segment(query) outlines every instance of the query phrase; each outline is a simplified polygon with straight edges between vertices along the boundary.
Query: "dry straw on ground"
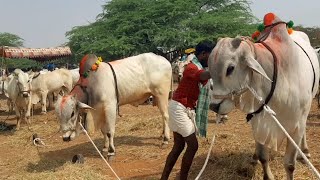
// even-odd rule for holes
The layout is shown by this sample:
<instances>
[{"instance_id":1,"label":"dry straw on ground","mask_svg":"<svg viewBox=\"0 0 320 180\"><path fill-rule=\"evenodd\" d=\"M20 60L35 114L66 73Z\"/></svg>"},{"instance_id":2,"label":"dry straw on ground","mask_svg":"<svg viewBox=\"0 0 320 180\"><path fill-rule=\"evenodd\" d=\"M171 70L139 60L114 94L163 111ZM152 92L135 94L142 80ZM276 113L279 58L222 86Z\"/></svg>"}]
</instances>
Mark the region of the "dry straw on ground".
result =
<instances>
[{"instance_id":1,"label":"dry straw on ground","mask_svg":"<svg viewBox=\"0 0 320 180\"><path fill-rule=\"evenodd\" d=\"M35 111L32 124L32 131L27 130L27 124L22 124L21 131L0 131L0 169L1 179L88 179L115 179L111 172L104 163L84 134L70 143L63 142L60 133L56 133L60 128L54 112L50 111L47 115L40 115L39 111ZM111 165L122 179L159 179L165 162L166 157L172 147L172 140L168 147L161 147L162 120L158 109L149 105L135 107L128 105L121 107L122 117L117 120L115 143L116 149L116 156ZM213 132L217 135L208 165L200 179L209 180L237 180L262 179L262 169L260 164L254 165L250 164L254 149L254 145L250 125L246 123L244 114L235 109L229 116L229 120L224 124L215 124L215 115L210 112L210 118L208 139L199 138L199 150L195 158L190 174L190 179L194 179L199 172L206 158ZM308 141L312 157L311 162L320 170L320 126L307 126ZM271 168L276 179L285 179L285 172L282 164L283 160L284 146L280 151L272 153ZM295 179L301 180L306 179L315 179L306 165L298 162L295 173ZM320 112L314 101L308 122L320 122ZM43 138L47 146L36 148L31 141L34 132ZM72 164L71 159L76 154L83 154L85 158L85 164ZM92 137L100 149L104 145L101 133L96 132ZM7 113L3 111L6 107L5 101L0 100L0 122L7 117ZM169 179L174 179L179 172L181 160L180 158ZM10 115L7 123L12 124L16 122L14 116Z\"/></svg>"}]
</instances>

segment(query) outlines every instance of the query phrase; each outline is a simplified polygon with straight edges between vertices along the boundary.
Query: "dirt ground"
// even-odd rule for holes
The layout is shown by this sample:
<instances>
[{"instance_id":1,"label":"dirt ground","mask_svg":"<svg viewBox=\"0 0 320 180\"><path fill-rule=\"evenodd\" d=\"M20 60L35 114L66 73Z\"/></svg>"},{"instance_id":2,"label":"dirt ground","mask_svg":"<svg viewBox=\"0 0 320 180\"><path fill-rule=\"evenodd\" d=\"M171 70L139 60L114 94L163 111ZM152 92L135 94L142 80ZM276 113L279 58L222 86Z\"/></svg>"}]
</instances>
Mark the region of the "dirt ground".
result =
<instances>
[{"instance_id":1,"label":"dirt ground","mask_svg":"<svg viewBox=\"0 0 320 180\"><path fill-rule=\"evenodd\" d=\"M95 179L116 179L84 134L70 142L63 142L59 128L59 124L53 110L44 115L40 115L40 109L36 108L32 121L32 131L28 130L27 126L24 122L20 131L0 131L0 179ZM159 179L167 156L172 146L172 140L167 148L161 148L161 139L162 123L161 116L157 108L150 105L144 105L137 107L128 105L120 107L120 111L123 116L117 119L115 143L116 149L116 156L110 164L121 179ZM249 163L254 150L254 143L250 125L245 121L245 114L235 109L229 116L229 120L224 124L215 124L215 114L210 113L209 120L208 138L199 138L199 150L196 155L190 174L190 179L195 179L205 161L213 134L216 134L215 141L207 167L200 179L213 180L262 179L262 169L260 164L255 166ZM308 119L309 124L307 128L308 143L312 156L311 161L318 170L320 170L320 126L314 123L320 123L320 113L315 100ZM284 151L284 144L281 150L274 153L270 165L276 179L285 179L285 171L282 164ZM298 162L296 167L295 178L300 180L307 179L316 179L306 165ZM0 120L12 125L16 123L15 116L6 112L7 108L5 101L0 99ZM35 147L32 142L32 136L36 132L47 146ZM103 138L100 132L95 132L92 137L99 148L103 146ZM71 159L76 154L82 154L85 158L84 164L72 164ZM169 179L174 179L179 172L181 159L180 157Z\"/></svg>"}]
</instances>

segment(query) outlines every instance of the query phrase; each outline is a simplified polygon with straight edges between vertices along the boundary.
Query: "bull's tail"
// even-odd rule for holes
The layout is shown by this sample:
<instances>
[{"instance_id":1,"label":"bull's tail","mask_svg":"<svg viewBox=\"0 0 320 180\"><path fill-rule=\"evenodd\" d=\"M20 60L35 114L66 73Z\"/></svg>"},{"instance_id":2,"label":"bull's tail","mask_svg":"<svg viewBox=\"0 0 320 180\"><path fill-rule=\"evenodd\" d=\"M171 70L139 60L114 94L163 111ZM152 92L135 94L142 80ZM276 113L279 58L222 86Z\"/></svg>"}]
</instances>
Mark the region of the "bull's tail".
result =
<instances>
[{"instance_id":1,"label":"bull's tail","mask_svg":"<svg viewBox=\"0 0 320 180\"><path fill-rule=\"evenodd\" d=\"M172 99L173 95L173 76L171 76L171 85L169 95L169 99Z\"/></svg>"}]
</instances>

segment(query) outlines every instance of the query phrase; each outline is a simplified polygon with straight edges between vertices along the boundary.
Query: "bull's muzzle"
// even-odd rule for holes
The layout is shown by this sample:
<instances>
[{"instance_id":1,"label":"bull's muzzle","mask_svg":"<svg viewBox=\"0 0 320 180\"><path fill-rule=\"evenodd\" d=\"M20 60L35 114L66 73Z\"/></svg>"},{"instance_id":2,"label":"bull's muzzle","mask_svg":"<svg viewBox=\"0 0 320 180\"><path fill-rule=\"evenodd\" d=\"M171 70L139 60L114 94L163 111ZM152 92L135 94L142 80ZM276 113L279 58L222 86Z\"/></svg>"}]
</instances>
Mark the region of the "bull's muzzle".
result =
<instances>
[{"instance_id":1,"label":"bull's muzzle","mask_svg":"<svg viewBox=\"0 0 320 180\"><path fill-rule=\"evenodd\" d=\"M63 137L63 141L67 142L71 141L71 140L70 136L66 137Z\"/></svg>"},{"instance_id":2,"label":"bull's muzzle","mask_svg":"<svg viewBox=\"0 0 320 180\"><path fill-rule=\"evenodd\" d=\"M71 141L77 136L77 132L75 131L67 131L63 134L62 139L63 137L63 141L67 142Z\"/></svg>"}]
</instances>

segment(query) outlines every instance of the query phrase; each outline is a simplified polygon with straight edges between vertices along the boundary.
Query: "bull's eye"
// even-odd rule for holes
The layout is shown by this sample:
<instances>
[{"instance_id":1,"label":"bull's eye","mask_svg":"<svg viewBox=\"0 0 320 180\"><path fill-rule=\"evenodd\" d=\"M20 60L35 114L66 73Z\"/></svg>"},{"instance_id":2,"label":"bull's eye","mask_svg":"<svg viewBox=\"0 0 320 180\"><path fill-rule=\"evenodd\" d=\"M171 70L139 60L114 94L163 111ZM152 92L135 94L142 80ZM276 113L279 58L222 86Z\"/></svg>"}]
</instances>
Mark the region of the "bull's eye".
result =
<instances>
[{"instance_id":1,"label":"bull's eye","mask_svg":"<svg viewBox=\"0 0 320 180\"><path fill-rule=\"evenodd\" d=\"M72 111L71 118L74 116L74 111Z\"/></svg>"},{"instance_id":2,"label":"bull's eye","mask_svg":"<svg viewBox=\"0 0 320 180\"><path fill-rule=\"evenodd\" d=\"M227 76L231 75L234 70L234 66L232 65L231 65L227 68L226 75Z\"/></svg>"}]
</instances>

